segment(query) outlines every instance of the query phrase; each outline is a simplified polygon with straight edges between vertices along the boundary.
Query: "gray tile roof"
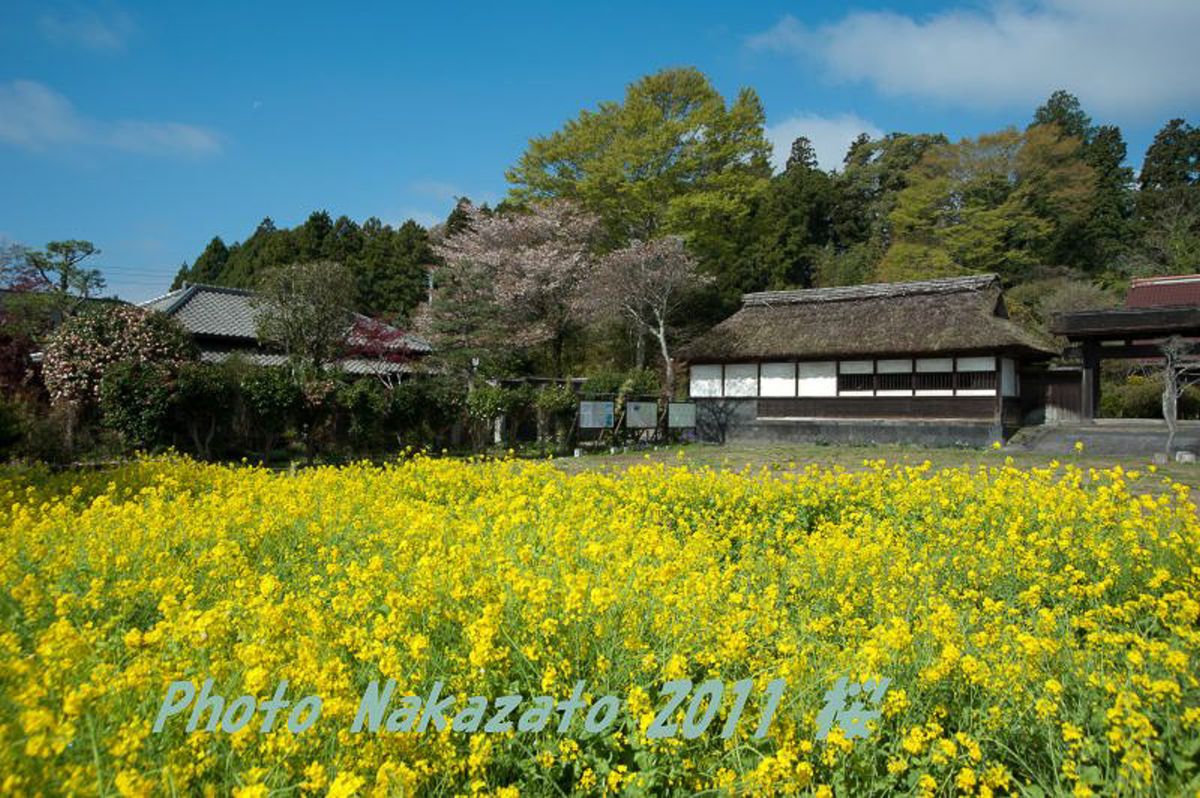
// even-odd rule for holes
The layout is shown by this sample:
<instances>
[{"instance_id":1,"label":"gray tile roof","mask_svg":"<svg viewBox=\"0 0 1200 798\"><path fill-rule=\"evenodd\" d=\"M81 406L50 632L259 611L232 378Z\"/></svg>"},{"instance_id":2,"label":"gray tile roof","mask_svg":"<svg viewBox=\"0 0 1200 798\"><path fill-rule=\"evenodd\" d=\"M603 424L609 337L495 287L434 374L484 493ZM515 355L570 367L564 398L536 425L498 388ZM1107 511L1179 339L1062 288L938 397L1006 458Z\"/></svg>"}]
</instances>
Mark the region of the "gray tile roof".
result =
<instances>
[{"instance_id":1,"label":"gray tile roof","mask_svg":"<svg viewBox=\"0 0 1200 798\"><path fill-rule=\"evenodd\" d=\"M244 289L195 284L142 303L142 307L163 312L175 318L192 334L244 340L248 345L257 343L256 309L254 305L255 293ZM397 343L412 352L429 353L432 347L425 339L407 332Z\"/></svg>"},{"instance_id":2,"label":"gray tile roof","mask_svg":"<svg viewBox=\"0 0 1200 798\"><path fill-rule=\"evenodd\" d=\"M408 374L426 372L425 368L413 363L394 363L383 359L347 358L336 363L336 368L350 374L359 375ZM201 361L209 363L218 363L223 362L235 356L252 365L261 366L282 366L287 364L287 358L284 354L237 350L206 350L201 350L200 357Z\"/></svg>"}]
</instances>

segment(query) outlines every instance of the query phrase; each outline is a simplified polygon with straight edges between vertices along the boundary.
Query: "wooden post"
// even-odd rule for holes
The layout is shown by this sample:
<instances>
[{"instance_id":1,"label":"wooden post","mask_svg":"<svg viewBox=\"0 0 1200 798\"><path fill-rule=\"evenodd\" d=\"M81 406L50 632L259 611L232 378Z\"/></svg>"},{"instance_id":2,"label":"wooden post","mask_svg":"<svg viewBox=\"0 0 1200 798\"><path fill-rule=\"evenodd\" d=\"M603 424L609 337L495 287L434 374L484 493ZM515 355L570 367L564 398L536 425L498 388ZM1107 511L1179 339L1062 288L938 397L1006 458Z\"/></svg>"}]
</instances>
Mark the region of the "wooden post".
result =
<instances>
[{"instance_id":1,"label":"wooden post","mask_svg":"<svg viewBox=\"0 0 1200 798\"><path fill-rule=\"evenodd\" d=\"M1098 343L1093 339L1087 339L1082 342L1081 416L1082 420L1091 421L1096 417L1100 401L1099 368L1100 360Z\"/></svg>"},{"instance_id":2,"label":"wooden post","mask_svg":"<svg viewBox=\"0 0 1200 798\"><path fill-rule=\"evenodd\" d=\"M998 433L998 439L1003 439L1003 421L1002 360L999 354L994 356L994 379L995 401L994 411L995 415L995 426Z\"/></svg>"}]
</instances>

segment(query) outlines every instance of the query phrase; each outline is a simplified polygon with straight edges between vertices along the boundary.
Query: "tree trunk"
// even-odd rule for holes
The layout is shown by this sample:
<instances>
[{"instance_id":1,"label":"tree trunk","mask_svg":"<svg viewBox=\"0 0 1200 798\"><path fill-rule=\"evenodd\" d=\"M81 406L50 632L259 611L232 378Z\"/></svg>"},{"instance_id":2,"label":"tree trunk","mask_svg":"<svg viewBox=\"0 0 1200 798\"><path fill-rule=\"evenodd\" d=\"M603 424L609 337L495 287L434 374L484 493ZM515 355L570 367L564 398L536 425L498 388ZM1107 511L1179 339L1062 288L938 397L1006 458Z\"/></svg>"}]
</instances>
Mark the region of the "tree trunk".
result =
<instances>
[{"instance_id":1,"label":"tree trunk","mask_svg":"<svg viewBox=\"0 0 1200 798\"><path fill-rule=\"evenodd\" d=\"M667 342L667 335L665 319L660 317L656 333L660 348L660 352L664 363L664 378L662 392L665 409L669 408L669 404L674 394L674 369L672 360L669 353ZM660 412L658 418L658 427L657 432L660 440L666 440L668 431L666 414Z\"/></svg>"},{"instance_id":2,"label":"tree trunk","mask_svg":"<svg viewBox=\"0 0 1200 798\"><path fill-rule=\"evenodd\" d=\"M76 406L72 404L67 407L65 415L64 444L68 458L73 457L74 454L78 412Z\"/></svg>"},{"instance_id":3,"label":"tree trunk","mask_svg":"<svg viewBox=\"0 0 1200 798\"><path fill-rule=\"evenodd\" d=\"M668 401L673 397L674 391L674 369L672 360L669 353L667 341L667 334L665 321L660 320L655 334L659 344L660 351L664 364L664 374L663 393Z\"/></svg>"},{"instance_id":4,"label":"tree trunk","mask_svg":"<svg viewBox=\"0 0 1200 798\"><path fill-rule=\"evenodd\" d=\"M210 420L209 428L204 440L203 457L207 460L212 460L212 441L215 435L217 420L214 415Z\"/></svg>"},{"instance_id":5,"label":"tree trunk","mask_svg":"<svg viewBox=\"0 0 1200 798\"><path fill-rule=\"evenodd\" d=\"M559 377L563 377L563 354L565 342L563 334L557 334L552 341L552 351L554 376Z\"/></svg>"},{"instance_id":6,"label":"tree trunk","mask_svg":"<svg viewBox=\"0 0 1200 798\"><path fill-rule=\"evenodd\" d=\"M1172 449L1177 430L1177 420L1178 398L1177 382L1175 369L1173 364L1169 363L1164 377L1163 406L1163 413L1168 429L1165 452L1168 462L1172 456Z\"/></svg>"}]
</instances>

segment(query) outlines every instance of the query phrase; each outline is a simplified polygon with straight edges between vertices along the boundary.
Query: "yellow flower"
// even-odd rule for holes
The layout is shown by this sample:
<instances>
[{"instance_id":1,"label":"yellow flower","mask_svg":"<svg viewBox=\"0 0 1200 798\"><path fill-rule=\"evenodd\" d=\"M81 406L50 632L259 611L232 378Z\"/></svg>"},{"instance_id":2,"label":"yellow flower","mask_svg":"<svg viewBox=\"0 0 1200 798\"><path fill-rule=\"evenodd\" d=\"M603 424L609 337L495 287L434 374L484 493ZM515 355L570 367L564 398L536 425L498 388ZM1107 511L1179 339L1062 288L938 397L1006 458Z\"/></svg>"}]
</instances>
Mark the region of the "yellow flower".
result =
<instances>
[{"instance_id":1,"label":"yellow flower","mask_svg":"<svg viewBox=\"0 0 1200 798\"><path fill-rule=\"evenodd\" d=\"M339 773L331 784L326 798L348 798L357 794L361 790L365 783L365 779L357 776L353 773L344 771Z\"/></svg>"},{"instance_id":2,"label":"yellow flower","mask_svg":"<svg viewBox=\"0 0 1200 798\"><path fill-rule=\"evenodd\" d=\"M169 455L86 472L0 467L0 587L9 611L0 634L0 702L10 710L0 732L0 794L86 794L105 773L112 792L263 796L278 782L306 795L495 794L529 761L550 780L573 774L581 791L791 793L821 790L850 776L858 744L837 731L822 743L813 738L824 695L795 686L891 678L882 702L851 696L881 713L864 745L896 740L873 792L912 777L919 793L1009 794L1022 788L999 761L1021 761L1032 781L1069 785L1097 781L1088 766L1104 759L1102 794L1173 788L1177 775L1166 752L1181 750L1200 728L1199 638L1200 523L1191 488L1164 477L1142 485L1135 472L1058 462L1022 469L1009 458L960 468L868 458L860 467L798 465L761 470L648 463L567 474L551 461L437 457L414 451L385 466L363 463L279 472L246 464L212 465ZM368 682L394 683L388 714L439 679L460 710L469 696L548 695L560 702L583 680L585 699L569 734L429 732L349 732ZM172 681L208 679L229 706L242 691L265 701L285 679L287 700L321 696L321 718L299 735L287 730L287 708L263 734L261 708L240 732L183 733L191 707L167 718L160 737L149 730ZM718 709L701 737L646 738L669 677L696 681L670 720L682 721L701 682L714 678L725 687ZM600 765L582 731L587 706L608 693L622 702L604 745L639 750L638 774ZM752 739L765 708L767 683L779 677L788 684L756 760L732 755ZM1058 771L1029 741L1044 738L1047 722L1062 739ZM753 680L732 738L720 737L743 679ZM255 766L238 774L229 757Z\"/></svg>"}]
</instances>

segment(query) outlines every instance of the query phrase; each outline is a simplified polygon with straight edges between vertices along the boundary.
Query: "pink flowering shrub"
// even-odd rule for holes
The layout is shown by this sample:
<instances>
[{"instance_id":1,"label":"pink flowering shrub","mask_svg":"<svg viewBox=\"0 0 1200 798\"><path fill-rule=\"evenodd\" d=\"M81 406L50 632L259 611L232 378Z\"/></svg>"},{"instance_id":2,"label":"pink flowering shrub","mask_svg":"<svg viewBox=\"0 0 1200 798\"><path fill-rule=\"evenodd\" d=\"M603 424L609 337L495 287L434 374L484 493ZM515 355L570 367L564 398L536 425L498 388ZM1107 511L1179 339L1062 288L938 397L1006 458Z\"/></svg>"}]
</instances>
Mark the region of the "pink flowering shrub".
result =
<instances>
[{"instance_id":1,"label":"pink flowering shrub","mask_svg":"<svg viewBox=\"0 0 1200 798\"><path fill-rule=\"evenodd\" d=\"M130 306L115 306L92 311L66 320L55 332L46 346L43 364L43 378L54 405L92 406L99 401L101 380L108 369L115 363L154 364L167 367L172 372L185 362L196 359L195 347L185 330L174 320L164 314Z\"/></svg>"}]
</instances>

